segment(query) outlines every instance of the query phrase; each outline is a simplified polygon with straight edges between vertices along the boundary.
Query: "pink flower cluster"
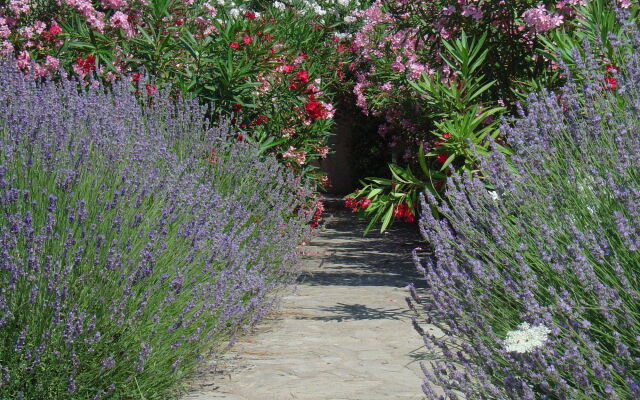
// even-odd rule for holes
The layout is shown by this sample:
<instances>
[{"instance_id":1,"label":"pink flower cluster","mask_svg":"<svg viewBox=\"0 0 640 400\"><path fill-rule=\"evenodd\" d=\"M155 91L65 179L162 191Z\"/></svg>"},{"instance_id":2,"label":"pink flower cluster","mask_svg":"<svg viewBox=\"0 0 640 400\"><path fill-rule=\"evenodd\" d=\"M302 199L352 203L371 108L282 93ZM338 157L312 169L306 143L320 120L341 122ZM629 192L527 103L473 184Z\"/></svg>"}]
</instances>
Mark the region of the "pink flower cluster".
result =
<instances>
[{"instance_id":1,"label":"pink flower cluster","mask_svg":"<svg viewBox=\"0 0 640 400\"><path fill-rule=\"evenodd\" d=\"M356 54L355 61L351 66L355 79L353 91L357 105L365 114L385 118L385 123L380 126L379 133L387 138L389 147L394 147L402 142L410 147L416 145L431 128L428 121L420 118L417 97L410 84L425 74L430 77L438 75L444 84L456 85L454 73L450 67L441 57L443 47L442 42L456 38L463 26L467 35L479 35L486 32L490 34L487 45L508 56L502 57L501 62L514 62L513 58L530 56L535 43L536 33L549 31L571 20L575 13L575 8L585 0L541 0L539 6L537 0L441 0L437 2L425 0L376 0L366 10L356 10L351 15L361 23L361 28L355 33L352 46ZM630 0L618 0L622 6Z\"/></svg>"},{"instance_id":2,"label":"pink flower cluster","mask_svg":"<svg viewBox=\"0 0 640 400\"><path fill-rule=\"evenodd\" d=\"M369 108L365 92L368 87L372 85L369 76L376 73L375 60L390 57L394 60L390 65L391 70L403 75L410 80L416 80L425 72L431 72L428 65L420 60L418 55L423 46L423 42L419 36L417 27L397 30L387 29L388 35L381 37L377 34L381 27L392 27L402 22L401 18L384 11L384 2L377 0L367 10L357 10L352 14L362 22L362 28L355 34L352 47L357 54L356 63L370 66L364 72L356 73L356 84L354 88L357 105L367 114L371 111L375 114L379 114L378 110ZM387 92L392 89L393 83L386 82L379 89ZM408 0L401 0L397 3L405 2Z\"/></svg>"},{"instance_id":3,"label":"pink flower cluster","mask_svg":"<svg viewBox=\"0 0 640 400\"><path fill-rule=\"evenodd\" d=\"M537 32L545 32L560 26L563 22L563 16L555 14L549 13L544 5L540 4L535 8L525 11L522 16L526 25L533 28Z\"/></svg>"},{"instance_id":4,"label":"pink flower cluster","mask_svg":"<svg viewBox=\"0 0 640 400\"><path fill-rule=\"evenodd\" d=\"M5 5L0 5L0 55L5 56L13 55L17 57L19 69L25 72L33 71L36 78L43 77L59 69L60 61L52 55L59 52L54 49L64 43L65 33L55 20L63 20L74 14L79 15L94 32L109 34L121 32L127 37L132 38L138 35L138 28L146 24L142 15L148 5L147 0L100 0L96 2L89 0L58 0L55 15L44 13L31 0L11 0ZM215 30L215 18L218 10L208 2L204 2L193 10L196 15L191 22L198 26L195 35L200 37L212 34ZM118 72L126 72L133 55L125 54L117 44L114 49L115 58L114 65ZM167 26L180 26L185 22L184 17L180 17L180 12L166 18ZM104 69L99 68L95 71L107 79L116 77L111 72L107 73ZM84 69L76 66L75 70L80 71L79 76L87 75Z\"/></svg>"},{"instance_id":5,"label":"pink flower cluster","mask_svg":"<svg viewBox=\"0 0 640 400\"><path fill-rule=\"evenodd\" d=\"M306 160L306 152L297 150L294 146L290 146L288 150L283 153L282 156L284 159L288 159L296 161L299 165L305 164Z\"/></svg>"},{"instance_id":6,"label":"pink flower cluster","mask_svg":"<svg viewBox=\"0 0 640 400\"><path fill-rule=\"evenodd\" d=\"M66 0L66 4L70 7L75 9L79 12L90 26L97 31L101 33L104 32L105 25L104 18L104 13L97 11L93 6L89 0Z\"/></svg>"}]
</instances>

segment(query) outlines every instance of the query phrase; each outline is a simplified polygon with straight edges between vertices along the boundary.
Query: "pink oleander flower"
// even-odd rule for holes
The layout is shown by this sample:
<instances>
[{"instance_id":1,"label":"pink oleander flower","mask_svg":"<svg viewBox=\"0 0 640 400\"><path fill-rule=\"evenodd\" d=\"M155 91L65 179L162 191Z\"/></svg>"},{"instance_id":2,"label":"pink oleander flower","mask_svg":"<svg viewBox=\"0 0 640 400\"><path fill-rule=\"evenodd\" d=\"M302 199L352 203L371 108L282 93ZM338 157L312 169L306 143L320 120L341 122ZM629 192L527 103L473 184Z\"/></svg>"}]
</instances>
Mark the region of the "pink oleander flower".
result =
<instances>
[{"instance_id":1,"label":"pink oleander flower","mask_svg":"<svg viewBox=\"0 0 640 400\"><path fill-rule=\"evenodd\" d=\"M317 151L321 158L326 158L328 154L329 150L329 147L327 146L323 146L316 148L316 152Z\"/></svg>"},{"instance_id":2,"label":"pink oleander flower","mask_svg":"<svg viewBox=\"0 0 640 400\"><path fill-rule=\"evenodd\" d=\"M209 3L207 2L206 1L203 5L204 8L207 12L211 18L215 18L217 14L217 9Z\"/></svg>"},{"instance_id":3,"label":"pink oleander flower","mask_svg":"<svg viewBox=\"0 0 640 400\"><path fill-rule=\"evenodd\" d=\"M549 14L545 6L541 4L535 8L525 11L522 16L526 24L538 32L545 32L557 27L563 23L563 16L557 15Z\"/></svg>"},{"instance_id":4,"label":"pink oleander flower","mask_svg":"<svg viewBox=\"0 0 640 400\"><path fill-rule=\"evenodd\" d=\"M104 14L96 10L93 6L90 1L86 0L66 0L66 4L73 8L77 9L78 11L92 28L101 33L104 31L105 25L104 18Z\"/></svg>"},{"instance_id":5,"label":"pink oleander flower","mask_svg":"<svg viewBox=\"0 0 640 400\"><path fill-rule=\"evenodd\" d=\"M31 57L30 53L24 50L19 53L19 54L17 58L16 63L18 69L25 72L30 70L31 58Z\"/></svg>"},{"instance_id":6,"label":"pink oleander flower","mask_svg":"<svg viewBox=\"0 0 640 400\"><path fill-rule=\"evenodd\" d=\"M393 88L393 84L390 82L385 82L384 84L380 86L380 90L383 92L390 92Z\"/></svg>"},{"instance_id":7,"label":"pink oleander flower","mask_svg":"<svg viewBox=\"0 0 640 400\"><path fill-rule=\"evenodd\" d=\"M402 58L401 56L397 56L395 60L390 66L391 69L398 72L404 72L406 68L405 64L402 62Z\"/></svg>"},{"instance_id":8,"label":"pink oleander flower","mask_svg":"<svg viewBox=\"0 0 640 400\"><path fill-rule=\"evenodd\" d=\"M34 66L34 78L42 78L48 75L48 71L46 68L46 67L36 63Z\"/></svg>"},{"instance_id":9,"label":"pink oleander flower","mask_svg":"<svg viewBox=\"0 0 640 400\"><path fill-rule=\"evenodd\" d=\"M51 71L56 70L59 68L60 62L57 58L47 55L45 61L45 67L49 70Z\"/></svg>"},{"instance_id":10,"label":"pink oleander flower","mask_svg":"<svg viewBox=\"0 0 640 400\"><path fill-rule=\"evenodd\" d=\"M306 159L306 152L302 151L296 151L296 149L294 146L290 146L287 151L285 151L282 155L283 158L288 159L292 159L296 161L297 163L301 165L305 163Z\"/></svg>"},{"instance_id":11,"label":"pink oleander flower","mask_svg":"<svg viewBox=\"0 0 640 400\"><path fill-rule=\"evenodd\" d=\"M129 22L129 16L120 11L116 11L112 16L109 21L112 27L117 29L118 28L122 29L125 33L127 37L132 37L135 35L135 31Z\"/></svg>"},{"instance_id":12,"label":"pink oleander flower","mask_svg":"<svg viewBox=\"0 0 640 400\"><path fill-rule=\"evenodd\" d=\"M37 20L39 21L35 21L32 26L33 30L36 34L40 35L44 32L46 28L46 24L44 22Z\"/></svg>"},{"instance_id":13,"label":"pink oleander flower","mask_svg":"<svg viewBox=\"0 0 640 400\"><path fill-rule=\"evenodd\" d=\"M30 1L26 0L11 0L9 3L9 8L16 16L20 16L22 14L28 14L29 11L31 7L30 5Z\"/></svg>"},{"instance_id":14,"label":"pink oleander flower","mask_svg":"<svg viewBox=\"0 0 640 400\"><path fill-rule=\"evenodd\" d=\"M11 55L13 53L14 49L13 44L8 41L4 40L0 45L0 55L7 56Z\"/></svg>"},{"instance_id":15,"label":"pink oleander flower","mask_svg":"<svg viewBox=\"0 0 640 400\"><path fill-rule=\"evenodd\" d=\"M118 9L122 8L127 5L127 4L126 0L102 0L101 2L103 6L103 7L111 9Z\"/></svg>"},{"instance_id":16,"label":"pink oleander flower","mask_svg":"<svg viewBox=\"0 0 640 400\"><path fill-rule=\"evenodd\" d=\"M461 15L469 17L471 17L477 21L481 19L483 19L482 18L484 14L481 8L481 6L471 5L467 4L462 7L462 11Z\"/></svg>"},{"instance_id":17,"label":"pink oleander flower","mask_svg":"<svg viewBox=\"0 0 640 400\"><path fill-rule=\"evenodd\" d=\"M8 38L11 33L11 31L7 24L6 25L6 21L4 18L0 17L0 38Z\"/></svg>"}]
</instances>

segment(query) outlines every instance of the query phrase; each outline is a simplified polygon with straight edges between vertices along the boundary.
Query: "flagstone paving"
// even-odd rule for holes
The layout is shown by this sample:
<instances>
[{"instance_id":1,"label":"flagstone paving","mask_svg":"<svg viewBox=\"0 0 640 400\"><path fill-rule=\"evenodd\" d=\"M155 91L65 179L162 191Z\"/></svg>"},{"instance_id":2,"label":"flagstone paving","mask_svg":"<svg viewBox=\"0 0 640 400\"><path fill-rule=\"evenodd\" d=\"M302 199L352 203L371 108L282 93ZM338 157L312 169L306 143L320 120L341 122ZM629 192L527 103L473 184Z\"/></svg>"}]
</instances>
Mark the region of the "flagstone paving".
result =
<instances>
[{"instance_id":1,"label":"flagstone paving","mask_svg":"<svg viewBox=\"0 0 640 400\"><path fill-rule=\"evenodd\" d=\"M366 237L362 236L363 224L333 201L334 207L329 207L326 229L311 242L301 266L303 272L296 287L286 292L279 310L260 323L252 334L241 338L229 352L205 368L183 400L281 400L290 399L313 400L416 400L425 398L420 389L422 375L417 359L422 342L411 326L410 314L405 302L407 284L418 280L410 255L413 248L420 245L419 234L414 227L398 225L385 234L372 233Z\"/></svg>"}]
</instances>

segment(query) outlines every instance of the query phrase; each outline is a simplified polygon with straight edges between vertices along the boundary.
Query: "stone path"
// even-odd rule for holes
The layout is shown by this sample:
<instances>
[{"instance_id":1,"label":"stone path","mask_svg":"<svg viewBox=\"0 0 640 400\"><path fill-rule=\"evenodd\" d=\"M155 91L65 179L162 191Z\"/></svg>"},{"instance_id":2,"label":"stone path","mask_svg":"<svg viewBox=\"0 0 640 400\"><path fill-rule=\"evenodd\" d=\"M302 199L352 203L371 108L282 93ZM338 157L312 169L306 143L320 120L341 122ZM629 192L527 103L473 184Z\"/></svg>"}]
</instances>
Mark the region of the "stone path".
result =
<instances>
[{"instance_id":1,"label":"stone path","mask_svg":"<svg viewBox=\"0 0 640 400\"><path fill-rule=\"evenodd\" d=\"M183 400L282 400L289 399L312 400L416 400L424 398L420 389L422 374L416 358L422 342L411 326L409 311L404 300L407 293L403 286L418 279L410 255L412 249L420 244L419 235L414 227L394 226L389 233L382 235L374 233L362 238L363 225L347 212L334 205L326 229L308 247L308 255L303 261L303 273L297 287L284 295L281 309L262 322L253 334L242 339L223 358L210 366Z\"/></svg>"}]
</instances>

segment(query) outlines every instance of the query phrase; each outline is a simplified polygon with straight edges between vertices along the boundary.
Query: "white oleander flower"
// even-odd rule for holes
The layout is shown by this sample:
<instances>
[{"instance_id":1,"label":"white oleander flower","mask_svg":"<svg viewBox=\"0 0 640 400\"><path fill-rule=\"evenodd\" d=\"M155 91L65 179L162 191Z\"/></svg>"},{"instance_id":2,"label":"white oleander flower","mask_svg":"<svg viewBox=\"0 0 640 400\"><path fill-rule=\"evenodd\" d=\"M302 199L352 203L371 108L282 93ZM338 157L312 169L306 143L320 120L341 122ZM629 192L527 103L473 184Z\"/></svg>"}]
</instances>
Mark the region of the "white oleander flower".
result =
<instances>
[{"instance_id":1,"label":"white oleander flower","mask_svg":"<svg viewBox=\"0 0 640 400\"><path fill-rule=\"evenodd\" d=\"M489 191L490 197L491 195L492 200L497 202L500 198L499 194L495 191Z\"/></svg>"},{"instance_id":2,"label":"white oleander flower","mask_svg":"<svg viewBox=\"0 0 640 400\"><path fill-rule=\"evenodd\" d=\"M286 7L284 3L277 1L276 0L273 4L274 7L279 10L285 10Z\"/></svg>"},{"instance_id":3,"label":"white oleander flower","mask_svg":"<svg viewBox=\"0 0 640 400\"><path fill-rule=\"evenodd\" d=\"M524 322L519 325L517 330L508 332L505 341L505 348L507 352L526 353L531 352L531 351L544 345L548 338L548 336L551 332L550 329L543 325L531 327L528 323Z\"/></svg>"},{"instance_id":4,"label":"white oleander flower","mask_svg":"<svg viewBox=\"0 0 640 400\"><path fill-rule=\"evenodd\" d=\"M241 10L237 8L232 8L229 12L230 16L234 17L234 18L239 16L241 12Z\"/></svg>"},{"instance_id":5,"label":"white oleander flower","mask_svg":"<svg viewBox=\"0 0 640 400\"><path fill-rule=\"evenodd\" d=\"M337 0L338 4L339 4L344 7L346 7L350 4L350 0Z\"/></svg>"},{"instance_id":6,"label":"white oleander flower","mask_svg":"<svg viewBox=\"0 0 640 400\"><path fill-rule=\"evenodd\" d=\"M322 16L326 14L326 12L320 5L316 4L313 7L314 11L317 15Z\"/></svg>"},{"instance_id":7,"label":"white oleander flower","mask_svg":"<svg viewBox=\"0 0 640 400\"><path fill-rule=\"evenodd\" d=\"M349 15L344 18L344 21L347 23L353 23L357 21L357 18L354 16Z\"/></svg>"}]
</instances>

